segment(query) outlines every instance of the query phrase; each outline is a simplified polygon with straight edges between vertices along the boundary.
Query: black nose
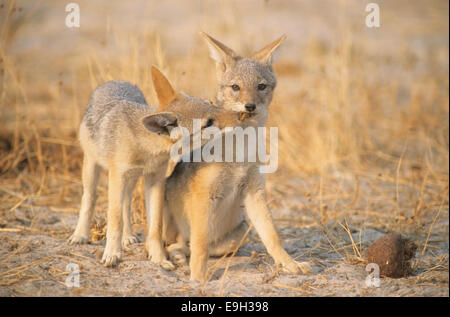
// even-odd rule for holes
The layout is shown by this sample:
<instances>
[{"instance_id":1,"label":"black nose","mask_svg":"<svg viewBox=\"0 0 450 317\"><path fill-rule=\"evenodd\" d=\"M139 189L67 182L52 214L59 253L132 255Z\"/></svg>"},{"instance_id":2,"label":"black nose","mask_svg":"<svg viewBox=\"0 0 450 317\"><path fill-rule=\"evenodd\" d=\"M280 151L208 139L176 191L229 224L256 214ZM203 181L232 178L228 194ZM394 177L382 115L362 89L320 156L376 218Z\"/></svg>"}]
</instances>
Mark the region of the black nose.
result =
<instances>
[{"instance_id":1,"label":"black nose","mask_svg":"<svg viewBox=\"0 0 450 317\"><path fill-rule=\"evenodd\" d=\"M246 104L245 103L245 107L247 111L252 112L256 109L256 105L254 104L248 104L250 103Z\"/></svg>"}]
</instances>

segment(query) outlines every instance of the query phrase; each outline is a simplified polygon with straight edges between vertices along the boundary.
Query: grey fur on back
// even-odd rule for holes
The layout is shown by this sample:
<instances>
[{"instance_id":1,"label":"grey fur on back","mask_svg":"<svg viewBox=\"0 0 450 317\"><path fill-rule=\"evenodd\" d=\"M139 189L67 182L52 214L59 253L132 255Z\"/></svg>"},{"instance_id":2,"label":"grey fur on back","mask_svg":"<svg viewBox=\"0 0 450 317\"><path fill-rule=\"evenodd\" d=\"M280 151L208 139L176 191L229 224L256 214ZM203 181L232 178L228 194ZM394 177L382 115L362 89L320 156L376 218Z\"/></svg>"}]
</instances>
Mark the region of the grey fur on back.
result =
<instances>
[{"instance_id":1,"label":"grey fur on back","mask_svg":"<svg viewBox=\"0 0 450 317\"><path fill-rule=\"evenodd\" d=\"M144 96L140 89L135 85L131 83L124 81L109 81L97 87L92 94L90 100L89 104L104 104L109 102L112 100L126 100L138 103L142 103L147 104Z\"/></svg>"},{"instance_id":2,"label":"grey fur on back","mask_svg":"<svg viewBox=\"0 0 450 317\"><path fill-rule=\"evenodd\" d=\"M97 87L92 94L86 111L83 120L90 132L91 138L96 139L97 137L100 124L99 124L108 112L117 105L119 101L128 101L135 104L148 105L143 94L137 86L125 81L109 81Z\"/></svg>"}]
</instances>

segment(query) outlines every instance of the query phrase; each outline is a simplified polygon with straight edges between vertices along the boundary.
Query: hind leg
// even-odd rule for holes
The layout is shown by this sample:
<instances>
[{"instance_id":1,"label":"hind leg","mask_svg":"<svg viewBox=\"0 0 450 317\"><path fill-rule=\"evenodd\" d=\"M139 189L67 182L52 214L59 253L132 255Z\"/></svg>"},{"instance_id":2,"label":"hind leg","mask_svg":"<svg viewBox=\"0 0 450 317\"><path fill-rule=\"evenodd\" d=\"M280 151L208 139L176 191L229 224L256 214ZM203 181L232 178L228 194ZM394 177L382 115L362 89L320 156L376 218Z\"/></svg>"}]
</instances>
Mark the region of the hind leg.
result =
<instances>
[{"instance_id":1,"label":"hind leg","mask_svg":"<svg viewBox=\"0 0 450 317\"><path fill-rule=\"evenodd\" d=\"M226 235L220 240L214 243L209 246L209 252L211 256L221 256L232 253L238 245L242 238L248 230L248 224L244 221L234 229Z\"/></svg>"},{"instance_id":2,"label":"hind leg","mask_svg":"<svg viewBox=\"0 0 450 317\"><path fill-rule=\"evenodd\" d=\"M169 253L170 260L178 266L182 266L182 265L186 264L187 260L186 257L189 256L190 252L189 248L185 240L182 236L181 234L177 234L176 242L171 244L166 248L168 253Z\"/></svg>"},{"instance_id":3,"label":"hind leg","mask_svg":"<svg viewBox=\"0 0 450 317\"><path fill-rule=\"evenodd\" d=\"M71 237L68 240L70 244L80 244L87 243L89 238L89 228L95 205L96 197L96 190L101 167L91 158L85 154L84 156L82 172L83 192L81 205L78 222L75 230Z\"/></svg>"},{"instance_id":4,"label":"hind leg","mask_svg":"<svg viewBox=\"0 0 450 317\"><path fill-rule=\"evenodd\" d=\"M180 266L184 265L187 262L186 257L190 254L186 241L178 229L173 217L169 214L169 210L165 207L163 214L163 224L162 235L163 241L166 246L166 250L169 256L170 261L174 263L175 265Z\"/></svg>"}]
</instances>

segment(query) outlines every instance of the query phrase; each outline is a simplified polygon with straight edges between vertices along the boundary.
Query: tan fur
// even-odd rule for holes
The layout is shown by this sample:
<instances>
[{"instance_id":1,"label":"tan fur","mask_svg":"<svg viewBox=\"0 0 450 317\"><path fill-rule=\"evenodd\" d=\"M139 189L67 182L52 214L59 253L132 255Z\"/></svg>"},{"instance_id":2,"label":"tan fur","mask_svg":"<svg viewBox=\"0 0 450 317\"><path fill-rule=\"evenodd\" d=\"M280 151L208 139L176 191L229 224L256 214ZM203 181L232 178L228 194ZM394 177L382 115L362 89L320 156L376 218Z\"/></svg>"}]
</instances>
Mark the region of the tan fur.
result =
<instances>
[{"instance_id":1,"label":"tan fur","mask_svg":"<svg viewBox=\"0 0 450 317\"><path fill-rule=\"evenodd\" d=\"M192 133L192 119L213 120L213 125L221 129L234 121L239 121L236 114L213 105L209 102L176 92L161 72L153 67L152 75L160 105L160 111L147 105L141 91L135 86L126 82L109 82L98 87L92 95L91 100L80 127L80 142L84 152L83 173L83 194L79 220L74 233L68 240L71 244L88 242L89 235L89 224L95 205L96 188L101 167L108 170L108 193L107 240L102 262L107 266L115 266L121 258L121 249L138 240L131 232L130 211L133 190L139 177L143 175L145 180L145 195L147 218L149 222L149 231L146 242L146 248L150 259L168 269L174 268L171 262L167 260L161 237L162 227L165 179L167 171L174 168L169 166L170 148L176 140L172 140L169 135L172 128L179 126L185 127Z\"/></svg>"},{"instance_id":2,"label":"tan fur","mask_svg":"<svg viewBox=\"0 0 450 317\"><path fill-rule=\"evenodd\" d=\"M159 92L158 97L159 104L159 108L162 109L168 105L177 97L177 93L172 87L165 76L156 68L152 66L151 71L152 75L153 83L155 90Z\"/></svg>"},{"instance_id":3,"label":"tan fur","mask_svg":"<svg viewBox=\"0 0 450 317\"><path fill-rule=\"evenodd\" d=\"M166 195L164 229L164 237L171 259L178 264L183 263L190 251L191 280L204 281L208 255L221 255L231 251L230 244L236 245L242 237L246 230L243 211L245 209L247 215L270 254L285 271L296 274L311 272L308 264L295 262L282 247L268 208L265 196L265 177L259 172L258 163L211 163L179 163L170 178L166 179ZM241 121L236 124L241 126L264 127L266 120L269 106L276 83L276 77L271 65L273 52L281 43L284 37L270 44L250 58L241 57L232 50L210 36L203 34L209 46L212 58L216 61L218 85L217 103L225 109L238 112ZM245 105L255 104L255 111L247 111ZM239 85L239 91L233 90L232 85ZM261 84L267 85L264 90L258 90ZM190 250L186 246L190 241Z\"/></svg>"}]
</instances>

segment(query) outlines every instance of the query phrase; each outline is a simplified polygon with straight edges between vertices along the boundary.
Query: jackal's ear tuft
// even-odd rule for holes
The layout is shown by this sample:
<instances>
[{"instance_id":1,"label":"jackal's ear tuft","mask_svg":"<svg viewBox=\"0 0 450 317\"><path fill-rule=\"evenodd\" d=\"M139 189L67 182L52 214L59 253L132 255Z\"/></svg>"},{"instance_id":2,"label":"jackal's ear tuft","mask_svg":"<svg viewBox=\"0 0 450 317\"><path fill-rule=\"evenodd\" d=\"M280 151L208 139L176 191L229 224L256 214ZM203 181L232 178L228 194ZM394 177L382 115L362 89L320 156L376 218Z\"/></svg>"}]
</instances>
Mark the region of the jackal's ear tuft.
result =
<instances>
[{"instance_id":1,"label":"jackal's ear tuft","mask_svg":"<svg viewBox=\"0 0 450 317\"><path fill-rule=\"evenodd\" d=\"M284 35L280 37L280 38L266 46L257 52L251 57L263 64L269 65L272 64L273 60L273 54L280 44L285 40L286 36L287 35Z\"/></svg>"},{"instance_id":2,"label":"jackal's ear tuft","mask_svg":"<svg viewBox=\"0 0 450 317\"><path fill-rule=\"evenodd\" d=\"M211 58L216 62L218 76L222 74L228 68L235 64L235 60L238 56L234 51L222 43L203 32L199 33L204 37L208 46L210 53Z\"/></svg>"},{"instance_id":3,"label":"jackal's ear tuft","mask_svg":"<svg viewBox=\"0 0 450 317\"><path fill-rule=\"evenodd\" d=\"M160 135L163 134L170 135L170 131L177 126L177 118L175 114L170 112L162 112L154 114L145 117L142 121L144 125L149 131Z\"/></svg>"},{"instance_id":4,"label":"jackal's ear tuft","mask_svg":"<svg viewBox=\"0 0 450 317\"><path fill-rule=\"evenodd\" d=\"M172 86L169 81L159 69L152 65L151 71L154 88L159 102L159 109L162 110L175 99L179 95L176 91Z\"/></svg>"}]
</instances>

